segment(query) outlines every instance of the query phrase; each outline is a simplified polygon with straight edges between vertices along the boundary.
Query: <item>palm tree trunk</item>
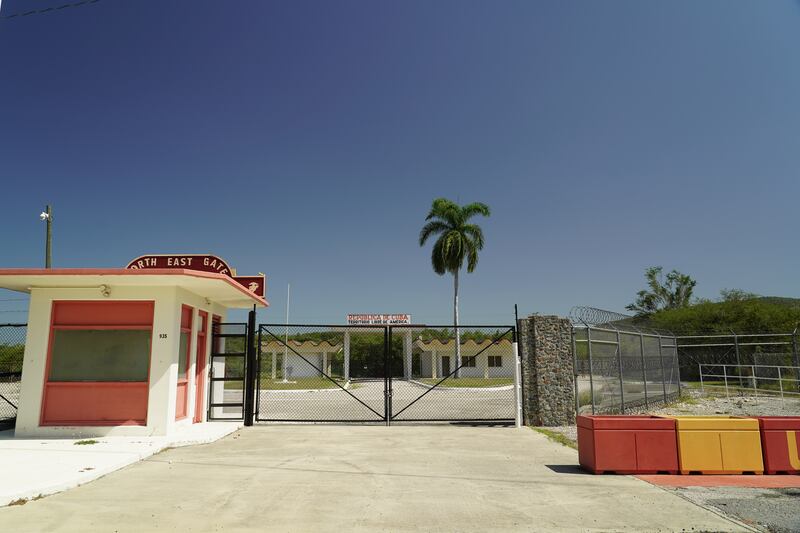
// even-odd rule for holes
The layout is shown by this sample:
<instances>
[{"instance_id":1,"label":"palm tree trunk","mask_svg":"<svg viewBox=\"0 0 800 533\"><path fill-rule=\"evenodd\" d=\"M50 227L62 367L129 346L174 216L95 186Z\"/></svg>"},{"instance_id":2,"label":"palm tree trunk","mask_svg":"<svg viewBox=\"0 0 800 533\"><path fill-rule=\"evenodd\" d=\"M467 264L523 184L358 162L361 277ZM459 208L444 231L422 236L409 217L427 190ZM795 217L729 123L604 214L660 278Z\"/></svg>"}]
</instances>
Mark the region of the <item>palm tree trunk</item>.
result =
<instances>
[{"instance_id":1,"label":"palm tree trunk","mask_svg":"<svg viewBox=\"0 0 800 533\"><path fill-rule=\"evenodd\" d=\"M459 322L458 299L458 284L459 280L458 269L454 273L454 319L455 341L455 365L456 371L453 377L458 378L460 374L461 360L461 355Z\"/></svg>"}]
</instances>

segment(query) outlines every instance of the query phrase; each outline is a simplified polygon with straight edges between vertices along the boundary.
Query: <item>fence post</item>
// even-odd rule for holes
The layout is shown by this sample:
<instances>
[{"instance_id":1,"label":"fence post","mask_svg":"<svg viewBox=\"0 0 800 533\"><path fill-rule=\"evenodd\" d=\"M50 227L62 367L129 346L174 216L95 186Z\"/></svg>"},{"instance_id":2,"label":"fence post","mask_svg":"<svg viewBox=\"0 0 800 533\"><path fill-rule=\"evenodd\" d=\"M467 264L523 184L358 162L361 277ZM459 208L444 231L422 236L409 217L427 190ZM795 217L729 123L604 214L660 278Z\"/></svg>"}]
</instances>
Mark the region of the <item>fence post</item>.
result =
<instances>
[{"instance_id":1,"label":"fence post","mask_svg":"<svg viewBox=\"0 0 800 533\"><path fill-rule=\"evenodd\" d=\"M659 345L658 349L662 380L663 400L666 405L667 402L666 379L666 375L664 366L662 348L662 337L659 333L658 337L658 341ZM677 340L675 339L674 343L676 346L676 354L677 352Z\"/></svg>"},{"instance_id":2,"label":"fence post","mask_svg":"<svg viewBox=\"0 0 800 533\"><path fill-rule=\"evenodd\" d=\"M255 305L254 309L249 312L246 342L247 343L245 373L246 380L244 394L244 426L253 426L254 410L255 380L257 359L256 354L255 334L256 322Z\"/></svg>"},{"instance_id":3,"label":"fence post","mask_svg":"<svg viewBox=\"0 0 800 533\"><path fill-rule=\"evenodd\" d=\"M673 337L674 359L673 365L676 371L677 375L677 379L678 397L680 397L682 393L681 376L680 362L678 350L677 337Z\"/></svg>"},{"instance_id":4,"label":"fence post","mask_svg":"<svg viewBox=\"0 0 800 533\"><path fill-rule=\"evenodd\" d=\"M726 398L729 398L728 382L727 375L727 365L723 364L724 384L725 384Z\"/></svg>"},{"instance_id":5,"label":"fence post","mask_svg":"<svg viewBox=\"0 0 800 533\"><path fill-rule=\"evenodd\" d=\"M739 380L740 388L744 388L741 372L740 350L739 348L738 335L732 331L734 338L735 351L737 368L737 372L739 376Z\"/></svg>"},{"instance_id":6,"label":"fence post","mask_svg":"<svg viewBox=\"0 0 800 533\"><path fill-rule=\"evenodd\" d=\"M795 390L800 391L800 376L798 376L798 367L800 367L800 358L798 357L797 336L797 326L792 333L792 354L794 370L795 382Z\"/></svg>"},{"instance_id":7,"label":"fence post","mask_svg":"<svg viewBox=\"0 0 800 533\"><path fill-rule=\"evenodd\" d=\"M782 408L786 407L785 406L783 390L782 382L781 367L779 366L777 367L778 371L778 378L780 390L782 404Z\"/></svg>"},{"instance_id":8,"label":"fence post","mask_svg":"<svg viewBox=\"0 0 800 533\"><path fill-rule=\"evenodd\" d=\"M754 388L755 395L757 398L757 391L758 393L757 384L757 379L756 374L755 365L751 365L751 370Z\"/></svg>"},{"instance_id":9,"label":"fence post","mask_svg":"<svg viewBox=\"0 0 800 533\"><path fill-rule=\"evenodd\" d=\"M704 388L703 373L702 369L703 365L702 363L698 363L699 370L699 374L701 385L701 392L705 393L704 392Z\"/></svg>"},{"instance_id":10,"label":"fence post","mask_svg":"<svg viewBox=\"0 0 800 533\"><path fill-rule=\"evenodd\" d=\"M391 404L392 400L391 369L392 326L385 327L384 328L384 407L385 425L388 426L391 424L392 409Z\"/></svg>"},{"instance_id":11,"label":"fence post","mask_svg":"<svg viewBox=\"0 0 800 533\"><path fill-rule=\"evenodd\" d=\"M514 340L513 344L514 366L514 378L515 400L515 426L519 428L523 427L522 387L521 368L521 363L518 346L518 341L515 332L513 335Z\"/></svg>"},{"instance_id":12,"label":"fence post","mask_svg":"<svg viewBox=\"0 0 800 533\"><path fill-rule=\"evenodd\" d=\"M620 334L619 330L616 331L617 345L617 358L619 375L620 391L620 396L621 414L625 414L624 391L623 371L622 367L621 344Z\"/></svg>"},{"instance_id":13,"label":"fence post","mask_svg":"<svg viewBox=\"0 0 800 533\"><path fill-rule=\"evenodd\" d=\"M574 327L571 327L571 340L573 356L573 364L575 404L575 413L576 417L580 414L579 411L580 407L579 402L578 365L577 353L576 346Z\"/></svg>"},{"instance_id":14,"label":"fence post","mask_svg":"<svg viewBox=\"0 0 800 533\"><path fill-rule=\"evenodd\" d=\"M591 405L592 414L595 415L595 402L593 382L593 368L592 347L591 332L591 328L587 325L586 332L587 330L587 346L588 350L589 372L590 385Z\"/></svg>"},{"instance_id":15,"label":"fence post","mask_svg":"<svg viewBox=\"0 0 800 533\"><path fill-rule=\"evenodd\" d=\"M646 362L644 352L644 336L640 331L640 348L642 368L643 382L644 393L645 405L648 410L649 408L647 385Z\"/></svg>"}]
</instances>

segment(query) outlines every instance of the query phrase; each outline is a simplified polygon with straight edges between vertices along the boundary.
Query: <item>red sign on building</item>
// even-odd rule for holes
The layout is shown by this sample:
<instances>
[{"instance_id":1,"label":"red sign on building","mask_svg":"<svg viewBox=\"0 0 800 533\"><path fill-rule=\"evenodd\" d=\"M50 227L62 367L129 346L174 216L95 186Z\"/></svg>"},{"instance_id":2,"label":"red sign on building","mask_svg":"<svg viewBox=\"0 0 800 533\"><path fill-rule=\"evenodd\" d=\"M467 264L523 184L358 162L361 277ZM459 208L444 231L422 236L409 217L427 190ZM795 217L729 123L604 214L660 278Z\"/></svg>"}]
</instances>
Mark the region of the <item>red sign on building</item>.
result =
<instances>
[{"instance_id":1,"label":"red sign on building","mask_svg":"<svg viewBox=\"0 0 800 533\"><path fill-rule=\"evenodd\" d=\"M126 269L158 269L179 268L224 274L232 277L232 271L225 261L213 255L160 254L142 255L133 260L127 265Z\"/></svg>"},{"instance_id":2,"label":"red sign on building","mask_svg":"<svg viewBox=\"0 0 800 533\"><path fill-rule=\"evenodd\" d=\"M233 279L244 287L258 296L265 297L265 275L252 276L233 276Z\"/></svg>"},{"instance_id":3,"label":"red sign on building","mask_svg":"<svg viewBox=\"0 0 800 533\"><path fill-rule=\"evenodd\" d=\"M138 257L130 262L125 268L130 269L183 269L217 273L227 275L253 293L263 298L265 294L265 276L261 274L256 276L235 276L234 272L225 261L216 256L208 254L149 254Z\"/></svg>"}]
</instances>

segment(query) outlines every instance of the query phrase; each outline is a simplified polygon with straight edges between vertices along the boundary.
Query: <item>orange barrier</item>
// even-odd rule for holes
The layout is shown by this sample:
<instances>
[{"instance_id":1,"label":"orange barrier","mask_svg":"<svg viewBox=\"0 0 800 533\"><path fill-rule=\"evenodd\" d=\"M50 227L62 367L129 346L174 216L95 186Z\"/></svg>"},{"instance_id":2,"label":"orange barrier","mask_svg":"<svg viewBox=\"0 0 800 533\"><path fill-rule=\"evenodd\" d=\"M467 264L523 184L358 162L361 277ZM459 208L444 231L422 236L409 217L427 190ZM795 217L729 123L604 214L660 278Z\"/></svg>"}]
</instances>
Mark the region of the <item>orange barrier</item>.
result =
<instances>
[{"instance_id":1,"label":"orange barrier","mask_svg":"<svg viewBox=\"0 0 800 533\"><path fill-rule=\"evenodd\" d=\"M800 474L800 417L758 417L760 428L764 463L766 474Z\"/></svg>"},{"instance_id":2,"label":"orange barrier","mask_svg":"<svg viewBox=\"0 0 800 533\"><path fill-rule=\"evenodd\" d=\"M683 475L696 472L707 474L740 474L746 472L762 474L764 469L762 458L759 425L757 419L726 416L707 417L703 416L670 416L676 423L680 470Z\"/></svg>"},{"instance_id":3,"label":"orange barrier","mask_svg":"<svg viewBox=\"0 0 800 533\"><path fill-rule=\"evenodd\" d=\"M675 421L668 419L646 415L644 416L577 416L579 461L582 468L596 474L611 472L622 474L639 474L665 472L670 473L678 473L678 457L675 432Z\"/></svg>"},{"instance_id":4,"label":"orange barrier","mask_svg":"<svg viewBox=\"0 0 800 533\"><path fill-rule=\"evenodd\" d=\"M668 416L632 416L618 415L584 416L577 416L579 461L582 468L596 474L611 472L622 474L697 473L714 475L751 473L758 474L800 474L800 417Z\"/></svg>"}]
</instances>

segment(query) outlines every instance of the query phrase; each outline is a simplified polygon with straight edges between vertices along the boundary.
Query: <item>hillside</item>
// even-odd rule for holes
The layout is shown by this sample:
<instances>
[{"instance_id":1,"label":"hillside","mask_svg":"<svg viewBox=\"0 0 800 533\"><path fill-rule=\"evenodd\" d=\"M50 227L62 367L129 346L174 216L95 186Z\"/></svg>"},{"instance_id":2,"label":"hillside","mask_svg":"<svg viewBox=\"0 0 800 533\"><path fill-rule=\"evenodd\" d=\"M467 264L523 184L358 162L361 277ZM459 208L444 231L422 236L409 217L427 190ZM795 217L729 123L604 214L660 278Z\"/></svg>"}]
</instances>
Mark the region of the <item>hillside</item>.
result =
<instances>
[{"instance_id":1,"label":"hillside","mask_svg":"<svg viewBox=\"0 0 800 533\"><path fill-rule=\"evenodd\" d=\"M669 330L679 334L687 335L702 334L727 334L733 331L740 333L791 333L800 323L800 299L774 296L762 297L758 296L739 300L721 301L702 301L685 308L661 311L651 316L646 322L654 327Z\"/></svg>"}]
</instances>

